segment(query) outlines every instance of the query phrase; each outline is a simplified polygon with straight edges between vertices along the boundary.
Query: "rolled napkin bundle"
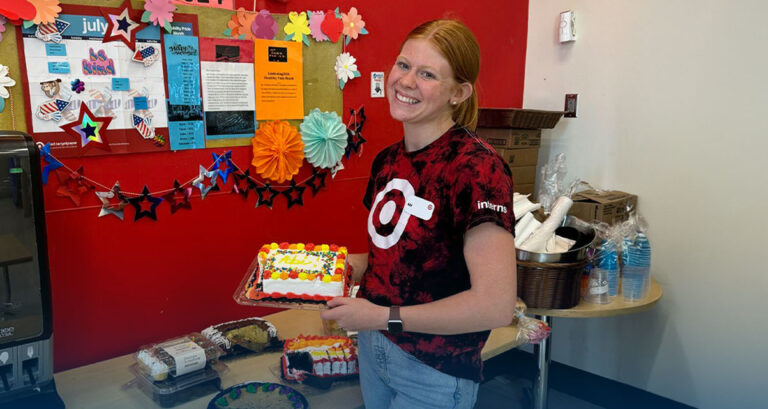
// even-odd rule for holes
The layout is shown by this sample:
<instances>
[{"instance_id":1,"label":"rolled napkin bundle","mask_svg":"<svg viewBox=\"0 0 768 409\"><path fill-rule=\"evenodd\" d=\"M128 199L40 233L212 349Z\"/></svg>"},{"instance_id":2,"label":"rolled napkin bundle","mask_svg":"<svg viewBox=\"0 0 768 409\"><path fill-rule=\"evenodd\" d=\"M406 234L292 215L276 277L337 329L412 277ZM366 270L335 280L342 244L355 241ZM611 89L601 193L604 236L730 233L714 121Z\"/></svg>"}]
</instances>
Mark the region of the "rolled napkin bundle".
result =
<instances>
[{"instance_id":1,"label":"rolled napkin bundle","mask_svg":"<svg viewBox=\"0 0 768 409\"><path fill-rule=\"evenodd\" d=\"M519 220L529 213L537 210L541 208L541 204L532 202L527 198L531 195L527 194L525 195L515 192L513 196L513 211L515 215L516 220Z\"/></svg>"},{"instance_id":2,"label":"rolled napkin bundle","mask_svg":"<svg viewBox=\"0 0 768 409\"><path fill-rule=\"evenodd\" d=\"M547 242L545 248L545 253L563 253L568 251L575 244L575 240L573 240L556 235L553 235Z\"/></svg>"},{"instance_id":3,"label":"rolled napkin bundle","mask_svg":"<svg viewBox=\"0 0 768 409\"><path fill-rule=\"evenodd\" d=\"M542 253L546 252L546 246L548 241L553 236L555 231L562 223L574 201L566 196L560 196L555 202L549 217L544 221L538 229L519 246L519 248L526 251Z\"/></svg>"},{"instance_id":4,"label":"rolled napkin bundle","mask_svg":"<svg viewBox=\"0 0 768 409\"><path fill-rule=\"evenodd\" d=\"M516 223L515 228L515 246L518 247L535 231L541 226L541 222L535 219L532 213L527 213Z\"/></svg>"}]
</instances>

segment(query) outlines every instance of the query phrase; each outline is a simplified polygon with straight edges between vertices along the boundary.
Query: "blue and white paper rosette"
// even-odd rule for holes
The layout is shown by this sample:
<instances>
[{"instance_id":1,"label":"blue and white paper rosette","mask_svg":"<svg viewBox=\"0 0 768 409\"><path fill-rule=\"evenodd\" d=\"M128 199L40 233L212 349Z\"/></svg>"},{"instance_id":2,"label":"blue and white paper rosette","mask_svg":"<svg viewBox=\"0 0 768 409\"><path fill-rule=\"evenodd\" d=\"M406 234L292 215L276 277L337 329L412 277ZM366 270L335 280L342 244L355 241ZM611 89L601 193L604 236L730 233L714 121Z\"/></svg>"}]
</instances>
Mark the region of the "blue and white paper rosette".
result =
<instances>
[{"instance_id":1,"label":"blue and white paper rosette","mask_svg":"<svg viewBox=\"0 0 768 409\"><path fill-rule=\"evenodd\" d=\"M347 129L344 125L340 117L334 112L323 112L315 108L304 119L300 126L302 138L305 146L304 150L306 159L311 165L321 168L333 168L339 163L345 151L348 140Z\"/></svg>"}]
</instances>

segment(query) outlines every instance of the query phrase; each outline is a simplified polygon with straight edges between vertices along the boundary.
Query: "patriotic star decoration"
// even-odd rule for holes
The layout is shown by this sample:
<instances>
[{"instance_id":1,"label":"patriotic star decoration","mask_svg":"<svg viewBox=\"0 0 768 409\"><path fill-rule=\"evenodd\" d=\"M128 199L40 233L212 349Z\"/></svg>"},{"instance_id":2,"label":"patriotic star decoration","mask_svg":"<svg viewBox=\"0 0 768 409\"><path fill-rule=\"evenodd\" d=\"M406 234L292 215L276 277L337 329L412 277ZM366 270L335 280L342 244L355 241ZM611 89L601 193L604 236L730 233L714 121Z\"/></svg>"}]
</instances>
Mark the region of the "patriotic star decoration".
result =
<instances>
[{"instance_id":1,"label":"patriotic star decoration","mask_svg":"<svg viewBox=\"0 0 768 409\"><path fill-rule=\"evenodd\" d=\"M212 154L214 161L214 165L211 170L218 170L218 175L224 184L228 183L227 182L228 176L230 172L234 172L238 169L234 165L231 160L231 150L220 156L213 152ZM222 168L222 164L226 164L226 169Z\"/></svg>"},{"instance_id":2,"label":"patriotic star decoration","mask_svg":"<svg viewBox=\"0 0 768 409\"><path fill-rule=\"evenodd\" d=\"M216 190L218 170L209 171L201 165L199 165L199 176L192 181L192 186L200 190L201 198L204 199L208 193L212 190ZM210 185L206 186L205 183L205 179L209 179Z\"/></svg>"},{"instance_id":3,"label":"patriotic star decoration","mask_svg":"<svg viewBox=\"0 0 768 409\"><path fill-rule=\"evenodd\" d=\"M294 179L292 179L290 187L281 193L288 199L288 208L291 208L294 204L303 205L303 193L306 187L300 186L297 185Z\"/></svg>"},{"instance_id":4,"label":"patriotic star decoration","mask_svg":"<svg viewBox=\"0 0 768 409\"><path fill-rule=\"evenodd\" d=\"M81 103L79 115L78 119L70 123L59 126L68 134L78 138L81 142L81 148L88 149L96 146L102 150L111 151L107 138L107 129L113 117L98 117L93 114L85 103Z\"/></svg>"},{"instance_id":5,"label":"patriotic star decoration","mask_svg":"<svg viewBox=\"0 0 768 409\"><path fill-rule=\"evenodd\" d=\"M122 10L117 14L108 10L115 10L113 9L101 9L107 23L107 27L103 39L104 43L115 41L121 41L125 44L132 50L136 49L136 35L146 24L140 21L140 11L130 8L130 0L125 0L118 10Z\"/></svg>"},{"instance_id":6,"label":"patriotic star decoration","mask_svg":"<svg viewBox=\"0 0 768 409\"><path fill-rule=\"evenodd\" d=\"M268 208L272 209L274 198L281 193L271 187L269 181L262 187L257 187L253 189L257 194L258 196L255 207L258 207L265 204ZM265 199L266 194L270 195Z\"/></svg>"},{"instance_id":7,"label":"patriotic star decoration","mask_svg":"<svg viewBox=\"0 0 768 409\"><path fill-rule=\"evenodd\" d=\"M145 185L140 196L128 199L128 202L134 207L135 211L134 222L144 217L148 217L156 221L157 219L156 210L157 206L164 200L161 198L152 196L147 186Z\"/></svg>"},{"instance_id":8,"label":"patriotic star decoration","mask_svg":"<svg viewBox=\"0 0 768 409\"><path fill-rule=\"evenodd\" d=\"M250 171L251 170L247 169L243 172L233 173L234 181L231 192L234 194L240 194L243 200L247 200L248 195L250 190L254 188L255 184L250 178Z\"/></svg>"},{"instance_id":9,"label":"patriotic star decoration","mask_svg":"<svg viewBox=\"0 0 768 409\"><path fill-rule=\"evenodd\" d=\"M110 191L96 191L95 194L98 197L102 204L98 217L103 217L108 215L112 215L120 219L121 221L124 220L124 209L129 203L124 195L120 191L120 186L117 180ZM118 199L118 203L112 203L111 199Z\"/></svg>"},{"instance_id":10,"label":"patriotic star decoration","mask_svg":"<svg viewBox=\"0 0 768 409\"><path fill-rule=\"evenodd\" d=\"M155 128L151 124L151 118L147 116L138 115L134 112L132 115L133 128L134 127L144 139L153 139L155 136Z\"/></svg>"},{"instance_id":11,"label":"patriotic star decoration","mask_svg":"<svg viewBox=\"0 0 768 409\"><path fill-rule=\"evenodd\" d=\"M40 148L40 151L46 164L43 168L42 175L42 180L43 184L47 184L49 175L50 172L63 166L63 164L53 157L50 153L51 146L49 142Z\"/></svg>"},{"instance_id":12,"label":"patriotic star decoration","mask_svg":"<svg viewBox=\"0 0 768 409\"><path fill-rule=\"evenodd\" d=\"M68 171L70 172L57 171L57 176L60 183L56 191L56 195L60 197L68 197L76 206L80 206L81 202L81 195L94 188L88 182L83 175L83 167L81 166L76 172Z\"/></svg>"},{"instance_id":13,"label":"patriotic star decoration","mask_svg":"<svg viewBox=\"0 0 768 409\"><path fill-rule=\"evenodd\" d=\"M361 147L367 141L363 138L361 133L364 125L367 118L365 114L364 107L360 107L359 110L351 109L350 112L351 116L350 121L354 121L354 125L349 127L349 121L347 131L348 135L348 140L347 149L345 153L346 158L348 159L353 151L358 155L362 154ZM358 115L361 117L358 123Z\"/></svg>"},{"instance_id":14,"label":"patriotic star decoration","mask_svg":"<svg viewBox=\"0 0 768 409\"><path fill-rule=\"evenodd\" d=\"M182 209L192 210L190 199L193 189L192 187L182 187L178 180L174 180L174 188L168 193L162 196L164 200L168 202L171 206L171 214L174 214L177 210Z\"/></svg>"},{"instance_id":15,"label":"patriotic star decoration","mask_svg":"<svg viewBox=\"0 0 768 409\"><path fill-rule=\"evenodd\" d=\"M317 194L319 190L326 186L325 181L326 176L328 175L328 171L318 171L317 168L313 168L313 175L307 180L306 184L310 187L312 191L313 197Z\"/></svg>"}]
</instances>

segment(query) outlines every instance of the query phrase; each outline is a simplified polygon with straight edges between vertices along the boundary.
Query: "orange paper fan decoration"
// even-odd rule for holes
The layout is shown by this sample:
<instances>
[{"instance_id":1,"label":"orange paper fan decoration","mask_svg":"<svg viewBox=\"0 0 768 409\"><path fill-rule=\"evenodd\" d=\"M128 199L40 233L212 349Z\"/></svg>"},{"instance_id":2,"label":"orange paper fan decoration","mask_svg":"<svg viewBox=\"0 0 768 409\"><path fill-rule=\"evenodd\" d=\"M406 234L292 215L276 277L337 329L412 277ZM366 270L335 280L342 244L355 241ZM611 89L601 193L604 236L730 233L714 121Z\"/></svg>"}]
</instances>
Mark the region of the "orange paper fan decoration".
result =
<instances>
[{"instance_id":1,"label":"orange paper fan decoration","mask_svg":"<svg viewBox=\"0 0 768 409\"><path fill-rule=\"evenodd\" d=\"M53 23L61 11L61 7L59 5L59 0L26 0L36 8L36 15L32 21L36 24Z\"/></svg>"},{"instance_id":2,"label":"orange paper fan decoration","mask_svg":"<svg viewBox=\"0 0 768 409\"><path fill-rule=\"evenodd\" d=\"M256 172L263 177L280 183L291 179L298 173L304 158L304 146L299 131L287 122L278 120L273 122L263 122L255 133L252 143L254 156L252 162Z\"/></svg>"}]
</instances>

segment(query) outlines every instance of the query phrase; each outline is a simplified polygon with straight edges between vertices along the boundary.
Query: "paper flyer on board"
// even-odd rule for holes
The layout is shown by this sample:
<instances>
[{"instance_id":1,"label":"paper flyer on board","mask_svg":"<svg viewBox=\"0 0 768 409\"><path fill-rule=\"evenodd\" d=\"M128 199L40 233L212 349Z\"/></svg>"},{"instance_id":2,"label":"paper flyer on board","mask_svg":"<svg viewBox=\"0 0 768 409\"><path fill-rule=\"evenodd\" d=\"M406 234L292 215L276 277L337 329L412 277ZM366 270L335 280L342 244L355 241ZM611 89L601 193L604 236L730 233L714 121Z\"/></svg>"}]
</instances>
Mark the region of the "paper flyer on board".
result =
<instances>
[{"instance_id":1,"label":"paper flyer on board","mask_svg":"<svg viewBox=\"0 0 768 409\"><path fill-rule=\"evenodd\" d=\"M158 27L149 26L136 35L138 54L120 42L102 43L107 24L102 16L60 14L54 24L22 28L24 59L29 96L30 131L38 141L51 144L51 151L59 157L168 150L167 146L156 143L155 132L164 133L167 126L162 55L160 51L160 33ZM72 123L79 118L81 103L85 103L95 117L109 117L109 141L105 139L103 149L86 149L80 140L64 133L60 127ZM134 124L136 97L142 100L141 118L149 118L152 126L140 129ZM136 55L147 57L143 63L136 60Z\"/></svg>"},{"instance_id":2,"label":"paper flyer on board","mask_svg":"<svg viewBox=\"0 0 768 409\"><path fill-rule=\"evenodd\" d=\"M205 130L206 145L210 146L212 140L218 140L216 146L239 145L248 145L256 130L255 115L255 99L253 57L253 46L251 41L244 40L209 38L200 38L200 59L203 106L205 114ZM237 144L236 138L245 139Z\"/></svg>"},{"instance_id":3,"label":"paper flyer on board","mask_svg":"<svg viewBox=\"0 0 768 409\"><path fill-rule=\"evenodd\" d=\"M302 43L290 41L261 40L257 38L254 42L254 60L256 96L256 120L299 119L304 118L303 93L303 70Z\"/></svg>"},{"instance_id":4,"label":"paper flyer on board","mask_svg":"<svg viewBox=\"0 0 768 409\"><path fill-rule=\"evenodd\" d=\"M168 92L168 125L171 150L194 149L205 147L202 106L200 88L200 70L198 37L192 36L164 35Z\"/></svg>"}]
</instances>

